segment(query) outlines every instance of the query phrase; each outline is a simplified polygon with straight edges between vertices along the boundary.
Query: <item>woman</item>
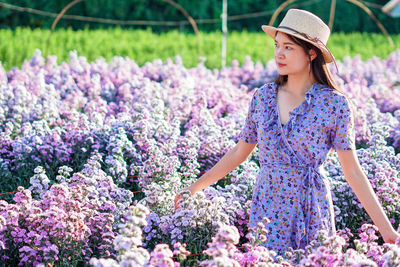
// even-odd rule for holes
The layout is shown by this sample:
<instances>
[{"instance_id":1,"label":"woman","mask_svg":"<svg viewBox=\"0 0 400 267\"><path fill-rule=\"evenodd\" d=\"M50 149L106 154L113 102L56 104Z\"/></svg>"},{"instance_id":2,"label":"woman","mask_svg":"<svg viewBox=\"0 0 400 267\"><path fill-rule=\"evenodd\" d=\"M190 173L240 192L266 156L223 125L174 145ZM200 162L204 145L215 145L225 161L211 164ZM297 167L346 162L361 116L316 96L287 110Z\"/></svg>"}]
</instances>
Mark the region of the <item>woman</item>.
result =
<instances>
[{"instance_id":1,"label":"woman","mask_svg":"<svg viewBox=\"0 0 400 267\"><path fill-rule=\"evenodd\" d=\"M360 166L355 150L354 114L351 103L335 84L325 63L334 62L334 57L325 46L330 34L329 27L318 17L307 11L291 8L277 28L263 25L262 29L275 40L275 49L274 56L279 75L275 82L267 84L256 90L252 98L245 126L240 134L240 139L236 146L225 155L215 166L187 188L193 194L218 181L244 161L258 144L260 168L253 191L251 211L249 225L253 227L265 217L269 218L271 222L265 226L269 231L265 246L281 255L291 246L295 249L303 248L315 238L318 230L325 229L331 234L336 233L333 207L329 182L322 171L322 164L331 149L336 150L346 179L379 230L385 242L392 243L400 236L392 226L379 203L370 183ZM175 209L180 196L175 197Z\"/></svg>"}]
</instances>

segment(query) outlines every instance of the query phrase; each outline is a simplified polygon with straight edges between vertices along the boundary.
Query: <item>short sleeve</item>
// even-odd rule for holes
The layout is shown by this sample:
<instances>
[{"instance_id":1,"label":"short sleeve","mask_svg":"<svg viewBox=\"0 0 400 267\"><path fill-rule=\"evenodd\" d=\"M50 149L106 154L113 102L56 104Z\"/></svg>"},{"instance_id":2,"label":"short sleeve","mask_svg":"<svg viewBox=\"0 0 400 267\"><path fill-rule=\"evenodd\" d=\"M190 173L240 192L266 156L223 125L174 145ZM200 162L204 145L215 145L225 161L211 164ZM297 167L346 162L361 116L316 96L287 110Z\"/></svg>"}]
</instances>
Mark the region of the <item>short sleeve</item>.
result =
<instances>
[{"instance_id":1,"label":"short sleeve","mask_svg":"<svg viewBox=\"0 0 400 267\"><path fill-rule=\"evenodd\" d=\"M353 109L352 111L351 105L349 101L346 97L342 96L338 104L336 111L335 126L332 132L332 147L336 150L356 150L355 141L355 127Z\"/></svg>"},{"instance_id":2,"label":"short sleeve","mask_svg":"<svg viewBox=\"0 0 400 267\"><path fill-rule=\"evenodd\" d=\"M255 112L257 103L257 99L258 89L256 89L252 97L252 98L249 109L248 110L248 114L245 123L245 125L240 134L239 137L241 139L248 143L255 144L258 142L257 137L257 125L255 119Z\"/></svg>"}]
</instances>

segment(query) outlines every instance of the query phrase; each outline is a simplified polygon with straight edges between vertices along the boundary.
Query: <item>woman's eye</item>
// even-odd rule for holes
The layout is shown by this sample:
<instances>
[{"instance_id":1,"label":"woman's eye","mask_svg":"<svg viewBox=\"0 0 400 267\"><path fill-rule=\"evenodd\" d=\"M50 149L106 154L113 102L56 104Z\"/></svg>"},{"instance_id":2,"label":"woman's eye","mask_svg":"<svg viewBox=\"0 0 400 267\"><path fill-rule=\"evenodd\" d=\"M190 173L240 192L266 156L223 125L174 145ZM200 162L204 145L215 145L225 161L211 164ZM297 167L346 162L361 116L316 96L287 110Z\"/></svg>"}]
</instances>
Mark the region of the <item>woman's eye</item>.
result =
<instances>
[{"instance_id":1,"label":"woman's eye","mask_svg":"<svg viewBox=\"0 0 400 267\"><path fill-rule=\"evenodd\" d=\"M287 50L291 50L293 48L289 46L285 46L283 47ZM274 47L277 48L275 47L279 47L278 44L275 43Z\"/></svg>"}]
</instances>

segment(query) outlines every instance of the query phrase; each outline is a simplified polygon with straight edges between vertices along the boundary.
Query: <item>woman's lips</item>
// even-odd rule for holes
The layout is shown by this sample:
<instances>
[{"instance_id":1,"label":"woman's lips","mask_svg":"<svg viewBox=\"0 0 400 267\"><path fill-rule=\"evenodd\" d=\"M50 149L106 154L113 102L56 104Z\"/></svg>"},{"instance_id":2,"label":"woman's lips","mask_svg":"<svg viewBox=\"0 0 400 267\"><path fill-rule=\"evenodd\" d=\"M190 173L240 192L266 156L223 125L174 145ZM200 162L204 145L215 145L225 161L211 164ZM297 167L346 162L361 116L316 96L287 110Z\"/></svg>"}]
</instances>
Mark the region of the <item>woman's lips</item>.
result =
<instances>
[{"instance_id":1,"label":"woman's lips","mask_svg":"<svg viewBox=\"0 0 400 267\"><path fill-rule=\"evenodd\" d=\"M287 65L285 64L277 63L278 68L279 67L283 67Z\"/></svg>"}]
</instances>

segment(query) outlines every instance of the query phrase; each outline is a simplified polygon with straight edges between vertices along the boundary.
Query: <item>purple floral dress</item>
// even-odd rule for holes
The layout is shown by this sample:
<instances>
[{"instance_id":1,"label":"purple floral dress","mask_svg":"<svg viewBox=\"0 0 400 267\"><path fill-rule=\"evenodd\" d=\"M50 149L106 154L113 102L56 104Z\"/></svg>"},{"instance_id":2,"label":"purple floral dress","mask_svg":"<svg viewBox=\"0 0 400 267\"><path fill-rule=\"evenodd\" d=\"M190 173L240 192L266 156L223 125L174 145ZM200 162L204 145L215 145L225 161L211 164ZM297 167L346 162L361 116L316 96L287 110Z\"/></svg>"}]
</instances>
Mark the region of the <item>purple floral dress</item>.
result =
<instances>
[{"instance_id":1,"label":"purple floral dress","mask_svg":"<svg viewBox=\"0 0 400 267\"><path fill-rule=\"evenodd\" d=\"M240 138L248 143L258 143L260 168L253 191L251 211L249 225L254 227L259 222L263 222L263 217L268 217L271 222L265 226L268 230L267 241L263 244L269 249L273 249L282 257L290 245L295 249L303 248L313 240L319 229L327 229L330 235L336 233L333 206L329 181L323 173L322 164L331 148L338 150L355 150L355 137L353 113L347 98L339 92L320 84L314 83L306 93L304 102L289 113L289 122L282 126L276 101L278 86L274 83L269 83L256 90L253 95L244 127L240 134Z\"/></svg>"}]
</instances>

